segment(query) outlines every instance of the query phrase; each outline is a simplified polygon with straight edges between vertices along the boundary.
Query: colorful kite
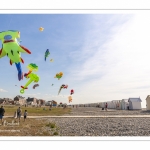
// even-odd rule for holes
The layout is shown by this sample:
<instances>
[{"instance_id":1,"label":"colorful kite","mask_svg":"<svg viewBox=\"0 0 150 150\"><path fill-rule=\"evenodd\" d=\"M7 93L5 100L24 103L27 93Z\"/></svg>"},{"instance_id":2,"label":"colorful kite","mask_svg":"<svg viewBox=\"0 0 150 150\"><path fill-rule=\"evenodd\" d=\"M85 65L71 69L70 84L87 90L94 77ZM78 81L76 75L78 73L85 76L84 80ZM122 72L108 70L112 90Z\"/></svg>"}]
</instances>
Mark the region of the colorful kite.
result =
<instances>
[{"instance_id":1,"label":"colorful kite","mask_svg":"<svg viewBox=\"0 0 150 150\"><path fill-rule=\"evenodd\" d=\"M62 88L67 89L68 87L68 85L66 85Z\"/></svg>"},{"instance_id":2,"label":"colorful kite","mask_svg":"<svg viewBox=\"0 0 150 150\"><path fill-rule=\"evenodd\" d=\"M55 60L51 59L50 58L50 62L53 62Z\"/></svg>"},{"instance_id":3,"label":"colorful kite","mask_svg":"<svg viewBox=\"0 0 150 150\"><path fill-rule=\"evenodd\" d=\"M30 63L27 67L27 69L30 71L26 74L30 74L32 71L36 71L34 72L38 71L38 66L36 64L32 63Z\"/></svg>"},{"instance_id":4,"label":"colorful kite","mask_svg":"<svg viewBox=\"0 0 150 150\"><path fill-rule=\"evenodd\" d=\"M60 87L59 91L58 92L58 96L59 94L65 85L63 83Z\"/></svg>"},{"instance_id":5,"label":"colorful kite","mask_svg":"<svg viewBox=\"0 0 150 150\"><path fill-rule=\"evenodd\" d=\"M54 78L58 78L58 80L63 76L63 72L59 72L61 73L57 73L55 77L54 75Z\"/></svg>"},{"instance_id":6,"label":"colorful kite","mask_svg":"<svg viewBox=\"0 0 150 150\"><path fill-rule=\"evenodd\" d=\"M35 84L33 87L34 90L36 86L37 88L39 85L40 84Z\"/></svg>"},{"instance_id":7,"label":"colorful kite","mask_svg":"<svg viewBox=\"0 0 150 150\"><path fill-rule=\"evenodd\" d=\"M34 80L34 82L38 82L40 78L37 74L30 73L29 75L28 73L27 77L25 74L25 77L31 79L24 85L26 86L21 86L22 90L21 88L20 92L22 95L24 93L24 89L28 89L28 85L31 84Z\"/></svg>"},{"instance_id":8,"label":"colorful kite","mask_svg":"<svg viewBox=\"0 0 150 150\"><path fill-rule=\"evenodd\" d=\"M19 80L23 79L23 74L20 62L24 63L24 61L21 57L21 53L26 53L31 54L31 52L26 48L22 46L17 42L17 38L20 38L20 32L15 30L10 30L6 31L0 32L0 39L2 42L2 49L0 51L0 58L1 58L7 55L7 56L10 60L10 64L11 66L14 62L18 71L18 80L21 81Z\"/></svg>"},{"instance_id":9,"label":"colorful kite","mask_svg":"<svg viewBox=\"0 0 150 150\"><path fill-rule=\"evenodd\" d=\"M47 49L45 53L45 60L46 62L46 58L50 55L49 49Z\"/></svg>"},{"instance_id":10,"label":"colorful kite","mask_svg":"<svg viewBox=\"0 0 150 150\"><path fill-rule=\"evenodd\" d=\"M72 96L70 96L68 97L69 103L72 102Z\"/></svg>"},{"instance_id":11,"label":"colorful kite","mask_svg":"<svg viewBox=\"0 0 150 150\"><path fill-rule=\"evenodd\" d=\"M24 85L26 86L21 86L22 90L21 88L20 93L23 94L24 93L24 89L28 89L28 85L32 83L34 80L34 82L38 82L40 78L37 74L30 73L33 71L37 71L38 70L38 66L36 64L30 63L27 67L29 70L29 72L24 74L24 78L25 76L28 80L29 77L30 80Z\"/></svg>"},{"instance_id":12,"label":"colorful kite","mask_svg":"<svg viewBox=\"0 0 150 150\"><path fill-rule=\"evenodd\" d=\"M61 90L66 88L67 90L68 85L62 84L60 87L60 88L58 92L58 96L59 94L61 91Z\"/></svg>"},{"instance_id":13,"label":"colorful kite","mask_svg":"<svg viewBox=\"0 0 150 150\"><path fill-rule=\"evenodd\" d=\"M40 27L39 30L42 31L45 29L42 27Z\"/></svg>"},{"instance_id":14,"label":"colorful kite","mask_svg":"<svg viewBox=\"0 0 150 150\"><path fill-rule=\"evenodd\" d=\"M74 94L74 90L72 89L70 92L71 95Z\"/></svg>"}]
</instances>

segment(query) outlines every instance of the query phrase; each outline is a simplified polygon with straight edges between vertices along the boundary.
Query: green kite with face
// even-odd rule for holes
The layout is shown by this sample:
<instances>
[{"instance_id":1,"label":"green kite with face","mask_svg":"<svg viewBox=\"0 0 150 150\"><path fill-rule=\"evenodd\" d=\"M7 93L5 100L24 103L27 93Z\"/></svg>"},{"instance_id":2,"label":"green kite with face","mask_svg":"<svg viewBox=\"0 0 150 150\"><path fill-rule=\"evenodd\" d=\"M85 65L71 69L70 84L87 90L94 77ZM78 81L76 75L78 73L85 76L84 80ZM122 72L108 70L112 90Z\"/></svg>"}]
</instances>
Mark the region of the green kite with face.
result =
<instances>
[{"instance_id":1,"label":"green kite with face","mask_svg":"<svg viewBox=\"0 0 150 150\"><path fill-rule=\"evenodd\" d=\"M6 31L0 32L0 39L2 42L2 49L0 51L0 58L5 56L7 55L10 60L10 64L12 65L12 63L17 63L21 62L24 63L23 59L21 57L21 53L26 53L31 54L31 52L26 48L22 46L18 43L17 38L20 38L20 32L18 31L13 30L10 30Z\"/></svg>"},{"instance_id":2,"label":"green kite with face","mask_svg":"<svg viewBox=\"0 0 150 150\"><path fill-rule=\"evenodd\" d=\"M21 53L26 53L31 54L31 52L26 48L20 45L17 39L20 38L20 32L15 30L7 30L9 31L4 31L0 32L0 39L2 42L2 47L0 51L0 58L5 57L3 56L7 56L10 60L10 64L11 66L14 62L18 71L18 78L19 80L23 79L23 75L21 67L20 62L24 63L24 61L21 57Z\"/></svg>"}]
</instances>

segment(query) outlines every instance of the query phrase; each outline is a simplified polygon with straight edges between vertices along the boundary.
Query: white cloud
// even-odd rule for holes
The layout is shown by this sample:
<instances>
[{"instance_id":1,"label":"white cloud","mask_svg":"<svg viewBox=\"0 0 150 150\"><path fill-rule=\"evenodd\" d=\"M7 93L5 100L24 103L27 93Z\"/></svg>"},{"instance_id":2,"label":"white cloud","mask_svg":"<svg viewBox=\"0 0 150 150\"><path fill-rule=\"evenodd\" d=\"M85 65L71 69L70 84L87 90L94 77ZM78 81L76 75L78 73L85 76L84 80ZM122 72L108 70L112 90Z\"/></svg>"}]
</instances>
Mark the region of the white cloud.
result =
<instances>
[{"instance_id":1,"label":"white cloud","mask_svg":"<svg viewBox=\"0 0 150 150\"><path fill-rule=\"evenodd\" d=\"M148 15L142 15L138 14L133 17L127 22L111 27L111 35L109 35L107 39L102 45L100 41L101 37L101 31L99 27L101 22L96 21L95 29L88 33L87 37L90 38L85 42L85 46L80 54L81 58L86 60L79 65L81 66L76 66L72 72L73 80L80 80L81 83L82 79L85 83L79 87L78 94L76 95L77 103L95 102L102 101L110 101L114 99L120 99L132 97L141 97L143 101L141 106L146 107L145 100L146 96L149 94L150 88L150 66L149 68L150 60L149 58L150 54L150 46L149 42L150 36L150 19ZM88 58L85 59L86 54ZM113 22L112 18L110 22ZM88 52L90 48L90 53ZM91 56L88 55L91 53Z\"/></svg>"},{"instance_id":2,"label":"white cloud","mask_svg":"<svg viewBox=\"0 0 150 150\"><path fill-rule=\"evenodd\" d=\"M0 89L0 92L9 92L3 89Z\"/></svg>"}]
</instances>

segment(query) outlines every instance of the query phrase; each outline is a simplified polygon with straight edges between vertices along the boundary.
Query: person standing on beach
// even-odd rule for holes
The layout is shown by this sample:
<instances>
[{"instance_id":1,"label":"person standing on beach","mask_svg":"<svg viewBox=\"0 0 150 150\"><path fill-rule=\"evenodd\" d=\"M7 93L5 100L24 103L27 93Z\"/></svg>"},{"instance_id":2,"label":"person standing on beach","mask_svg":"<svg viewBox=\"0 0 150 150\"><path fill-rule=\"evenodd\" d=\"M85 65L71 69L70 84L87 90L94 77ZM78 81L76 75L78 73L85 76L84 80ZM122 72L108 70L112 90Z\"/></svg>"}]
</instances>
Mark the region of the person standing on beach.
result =
<instances>
[{"instance_id":1,"label":"person standing on beach","mask_svg":"<svg viewBox=\"0 0 150 150\"><path fill-rule=\"evenodd\" d=\"M15 111L14 116L15 121L16 121L17 115L17 111Z\"/></svg>"},{"instance_id":2,"label":"person standing on beach","mask_svg":"<svg viewBox=\"0 0 150 150\"><path fill-rule=\"evenodd\" d=\"M24 115L24 122L26 120L27 116L28 112L27 114L27 110L25 110Z\"/></svg>"},{"instance_id":3,"label":"person standing on beach","mask_svg":"<svg viewBox=\"0 0 150 150\"><path fill-rule=\"evenodd\" d=\"M105 107L106 112L107 110L107 108L108 104L106 102Z\"/></svg>"},{"instance_id":4,"label":"person standing on beach","mask_svg":"<svg viewBox=\"0 0 150 150\"><path fill-rule=\"evenodd\" d=\"M5 111L5 110L2 105L0 109L0 116L2 126L3 124L3 118Z\"/></svg>"},{"instance_id":5,"label":"person standing on beach","mask_svg":"<svg viewBox=\"0 0 150 150\"><path fill-rule=\"evenodd\" d=\"M19 119L19 123L20 121L22 111L20 107L17 109L17 118Z\"/></svg>"},{"instance_id":6,"label":"person standing on beach","mask_svg":"<svg viewBox=\"0 0 150 150\"><path fill-rule=\"evenodd\" d=\"M52 110L52 104L50 104L49 110Z\"/></svg>"}]
</instances>

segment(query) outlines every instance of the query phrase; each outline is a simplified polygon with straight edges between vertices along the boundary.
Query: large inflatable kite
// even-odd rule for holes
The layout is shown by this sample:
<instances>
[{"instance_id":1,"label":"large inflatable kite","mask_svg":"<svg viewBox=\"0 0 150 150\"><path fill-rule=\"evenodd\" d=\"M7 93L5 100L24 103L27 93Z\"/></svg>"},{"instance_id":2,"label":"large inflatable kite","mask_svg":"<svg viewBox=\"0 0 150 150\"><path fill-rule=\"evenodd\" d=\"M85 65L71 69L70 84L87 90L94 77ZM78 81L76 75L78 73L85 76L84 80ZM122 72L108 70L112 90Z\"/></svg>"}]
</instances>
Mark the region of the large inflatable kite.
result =
<instances>
[{"instance_id":1,"label":"large inflatable kite","mask_svg":"<svg viewBox=\"0 0 150 150\"><path fill-rule=\"evenodd\" d=\"M59 72L61 73L57 73L54 77L54 78L58 78L58 80L63 76L63 72Z\"/></svg>"},{"instance_id":2,"label":"large inflatable kite","mask_svg":"<svg viewBox=\"0 0 150 150\"><path fill-rule=\"evenodd\" d=\"M50 55L49 49L47 49L45 53L45 60L46 62L46 58Z\"/></svg>"},{"instance_id":3,"label":"large inflatable kite","mask_svg":"<svg viewBox=\"0 0 150 150\"><path fill-rule=\"evenodd\" d=\"M59 94L60 93L62 89L67 89L68 87L68 85L62 84L60 87L59 91L58 92L58 96Z\"/></svg>"},{"instance_id":4,"label":"large inflatable kite","mask_svg":"<svg viewBox=\"0 0 150 150\"><path fill-rule=\"evenodd\" d=\"M21 57L21 53L26 53L31 54L31 52L26 48L22 46L18 43L17 38L20 38L20 32L15 30L10 30L6 31L0 32L0 39L2 42L2 49L0 51L0 58L1 58L7 55L7 56L10 60L10 64L11 66L14 62L18 71L18 80L21 81L19 80L23 79L23 74L20 62L24 63L24 61Z\"/></svg>"},{"instance_id":5,"label":"large inflatable kite","mask_svg":"<svg viewBox=\"0 0 150 150\"><path fill-rule=\"evenodd\" d=\"M26 86L21 86L22 90L21 88L20 92L22 95L24 93L24 89L28 89L28 85L32 83L34 80L34 82L38 82L40 78L37 74L31 73L33 71L37 71L38 70L38 66L35 64L32 63L27 66L27 67L29 70L29 72L24 74L24 77L28 78L26 79L31 79L24 85Z\"/></svg>"}]
</instances>

